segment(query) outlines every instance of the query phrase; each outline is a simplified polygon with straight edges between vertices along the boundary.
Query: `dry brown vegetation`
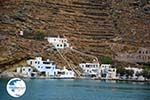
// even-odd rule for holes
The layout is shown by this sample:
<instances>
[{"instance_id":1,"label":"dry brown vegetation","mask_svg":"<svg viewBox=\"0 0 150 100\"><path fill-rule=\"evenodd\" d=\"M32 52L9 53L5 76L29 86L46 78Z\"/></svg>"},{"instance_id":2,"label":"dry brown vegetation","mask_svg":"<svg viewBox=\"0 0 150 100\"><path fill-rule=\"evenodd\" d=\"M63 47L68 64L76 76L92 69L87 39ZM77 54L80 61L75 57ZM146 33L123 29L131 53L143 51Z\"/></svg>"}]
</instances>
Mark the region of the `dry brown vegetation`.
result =
<instances>
[{"instance_id":1,"label":"dry brown vegetation","mask_svg":"<svg viewBox=\"0 0 150 100\"><path fill-rule=\"evenodd\" d=\"M34 39L30 39L19 37L18 36L19 31L22 30L30 34L34 34L38 30L43 30L50 36L65 35L69 40L72 46L78 50L82 51L86 53L94 55L98 57L105 55L110 56L114 56L116 52L130 51L134 51L139 47L150 47L150 14L145 14L141 8L149 2L142 0L7 0L0 0L0 34L6 38L0 40L0 51L1 55L0 58L1 66L7 63L11 62L15 63L17 60L16 59L32 57L38 56L42 56L46 58L49 58L55 61L61 65L65 65L64 61L60 58L58 54L52 50L48 49L46 40L40 41ZM75 64L85 61L92 61L92 59L69 51L70 52L66 54L66 58L71 62ZM6 1L6 5L4 2L2 1Z\"/></svg>"}]
</instances>

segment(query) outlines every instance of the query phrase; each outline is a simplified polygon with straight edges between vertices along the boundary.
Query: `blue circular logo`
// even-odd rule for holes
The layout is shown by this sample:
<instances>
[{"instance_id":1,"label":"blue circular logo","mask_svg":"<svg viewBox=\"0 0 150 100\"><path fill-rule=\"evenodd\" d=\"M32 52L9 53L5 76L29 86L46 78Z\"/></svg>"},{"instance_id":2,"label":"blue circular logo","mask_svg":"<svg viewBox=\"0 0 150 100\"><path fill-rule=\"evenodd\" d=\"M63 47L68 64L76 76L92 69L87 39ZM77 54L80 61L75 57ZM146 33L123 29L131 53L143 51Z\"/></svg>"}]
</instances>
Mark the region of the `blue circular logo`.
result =
<instances>
[{"instance_id":1,"label":"blue circular logo","mask_svg":"<svg viewBox=\"0 0 150 100\"><path fill-rule=\"evenodd\" d=\"M25 92L26 90L26 86L24 81L19 78L14 78L10 80L9 81L7 84L7 88L6 86L8 94L13 97L18 97L22 96Z\"/></svg>"}]
</instances>

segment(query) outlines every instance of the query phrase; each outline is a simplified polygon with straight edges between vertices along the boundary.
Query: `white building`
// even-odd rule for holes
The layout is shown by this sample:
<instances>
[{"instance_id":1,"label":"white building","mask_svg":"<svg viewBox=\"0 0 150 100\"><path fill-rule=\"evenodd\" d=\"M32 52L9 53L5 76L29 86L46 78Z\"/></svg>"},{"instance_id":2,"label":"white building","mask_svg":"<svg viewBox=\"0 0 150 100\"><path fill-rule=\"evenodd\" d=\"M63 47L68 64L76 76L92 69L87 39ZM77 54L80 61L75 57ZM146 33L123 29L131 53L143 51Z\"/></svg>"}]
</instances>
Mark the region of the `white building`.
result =
<instances>
[{"instance_id":1,"label":"white building","mask_svg":"<svg viewBox=\"0 0 150 100\"><path fill-rule=\"evenodd\" d=\"M67 39L66 38L54 37L48 37L47 40L48 38L48 42L52 44L55 48L59 49L63 49L69 47L69 44Z\"/></svg>"},{"instance_id":2,"label":"white building","mask_svg":"<svg viewBox=\"0 0 150 100\"><path fill-rule=\"evenodd\" d=\"M36 59L33 59L27 60L27 63L32 66L36 68L38 71L42 73L43 71L47 77L51 77L66 78L74 78L75 76L75 75L74 71L70 70L69 70L64 67L64 69L61 69L63 70L57 68L56 64L52 61L51 62L48 58L46 61L43 61L41 57L36 57Z\"/></svg>"},{"instance_id":3,"label":"white building","mask_svg":"<svg viewBox=\"0 0 150 100\"><path fill-rule=\"evenodd\" d=\"M31 75L33 71L34 70L30 67L21 67L17 68L17 73L22 73L23 75L27 75L27 77L31 77Z\"/></svg>"},{"instance_id":4,"label":"white building","mask_svg":"<svg viewBox=\"0 0 150 100\"><path fill-rule=\"evenodd\" d=\"M62 70L58 70L57 74L59 78L74 78L75 76L75 75L74 71L70 70L69 70L64 67Z\"/></svg>"},{"instance_id":5,"label":"white building","mask_svg":"<svg viewBox=\"0 0 150 100\"><path fill-rule=\"evenodd\" d=\"M116 68L112 68L110 64L101 64L100 68L101 70L101 77L107 79L116 79Z\"/></svg>"},{"instance_id":6,"label":"white building","mask_svg":"<svg viewBox=\"0 0 150 100\"><path fill-rule=\"evenodd\" d=\"M116 68L109 68L108 72L106 76L106 79L116 79L117 78L116 75Z\"/></svg>"},{"instance_id":7,"label":"white building","mask_svg":"<svg viewBox=\"0 0 150 100\"><path fill-rule=\"evenodd\" d=\"M134 71L133 76L132 78L135 79L139 78L135 75L138 73L140 73L144 70L141 68L129 67L124 68L127 70L133 70Z\"/></svg>"},{"instance_id":8,"label":"white building","mask_svg":"<svg viewBox=\"0 0 150 100\"><path fill-rule=\"evenodd\" d=\"M111 69L111 65L109 64L101 64L100 69L101 67L101 72L102 74L106 74L108 71L110 67Z\"/></svg>"},{"instance_id":9,"label":"white building","mask_svg":"<svg viewBox=\"0 0 150 100\"><path fill-rule=\"evenodd\" d=\"M112 68L110 64L101 64L101 65L98 63L82 63L78 65L83 69L84 72L83 75L86 76L94 76L103 78L108 79L116 79L116 68Z\"/></svg>"},{"instance_id":10,"label":"white building","mask_svg":"<svg viewBox=\"0 0 150 100\"><path fill-rule=\"evenodd\" d=\"M19 35L22 36L24 35L23 31L20 31Z\"/></svg>"},{"instance_id":11,"label":"white building","mask_svg":"<svg viewBox=\"0 0 150 100\"><path fill-rule=\"evenodd\" d=\"M56 75L57 70L56 65L52 60L51 62L48 58L46 61L43 61L41 57L37 57L34 59L27 60L27 64L36 68L39 72L43 72L47 75L51 75L49 76L53 75L52 76Z\"/></svg>"},{"instance_id":12,"label":"white building","mask_svg":"<svg viewBox=\"0 0 150 100\"><path fill-rule=\"evenodd\" d=\"M84 71L83 75L86 76L96 76L100 77L100 67L99 63L80 63L79 65L83 70Z\"/></svg>"}]
</instances>

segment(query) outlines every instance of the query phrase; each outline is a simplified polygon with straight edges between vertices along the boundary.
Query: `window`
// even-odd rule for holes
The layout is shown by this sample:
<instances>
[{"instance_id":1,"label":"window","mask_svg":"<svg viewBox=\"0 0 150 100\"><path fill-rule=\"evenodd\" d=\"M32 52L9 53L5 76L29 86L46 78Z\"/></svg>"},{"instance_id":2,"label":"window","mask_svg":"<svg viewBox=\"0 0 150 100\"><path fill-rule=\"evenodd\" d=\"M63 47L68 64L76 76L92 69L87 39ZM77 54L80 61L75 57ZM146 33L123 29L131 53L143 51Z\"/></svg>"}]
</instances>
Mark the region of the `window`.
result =
<instances>
[{"instance_id":1,"label":"window","mask_svg":"<svg viewBox=\"0 0 150 100\"><path fill-rule=\"evenodd\" d=\"M59 44L57 44L57 47L59 47Z\"/></svg>"},{"instance_id":2,"label":"window","mask_svg":"<svg viewBox=\"0 0 150 100\"><path fill-rule=\"evenodd\" d=\"M40 66L37 67L40 68Z\"/></svg>"},{"instance_id":3,"label":"window","mask_svg":"<svg viewBox=\"0 0 150 100\"><path fill-rule=\"evenodd\" d=\"M37 62L38 61L35 61L35 65Z\"/></svg>"},{"instance_id":4,"label":"window","mask_svg":"<svg viewBox=\"0 0 150 100\"><path fill-rule=\"evenodd\" d=\"M39 60L38 63L39 64L40 64Z\"/></svg>"},{"instance_id":5,"label":"window","mask_svg":"<svg viewBox=\"0 0 150 100\"><path fill-rule=\"evenodd\" d=\"M65 75L65 72L61 72L62 75Z\"/></svg>"},{"instance_id":6,"label":"window","mask_svg":"<svg viewBox=\"0 0 150 100\"><path fill-rule=\"evenodd\" d=\"M32 65L32 61L30 61L30 65Z\"/></svg>"},{"instance_id":7,"label":"window","mask_svg":"<svg viewBox=\"0 0 150 100\"><path fill-rule=\"evenodd\" d=\"M67 43L64 43L64 47L67 47Z\"/></svg>"},{"instance_id":8,"label":"window","mask_svg":"<svg viewBox=\"0 0 150 100\"><path fill-rule=\"evenodd\" d=\"M141 51L138 52L141 54Z\"/></svg>"},{"instance_id":9,"label":"window","mask_svg":"<svg viewBox=\"0 0 150 100\"><path fill-rule=\"evenodd\" d=\"M93 68L95 68L95 65L93 65Z\"/></svg>"},{"instance_id":10,"label":"window","mask_svg":"<svg viewBox=\"0 0 150 100\"><path fill-rule=\"evenodd\" d=\"M29 73L31 70L32 69L28 69Z\"/></svg>"},{"instance_id":11,"label":"window","mask_svg":"<svg viewBox=\"0 0 150 100\"><path fill-rule=\"evenodd\" d=\"M61 43L60 47L64 46L62 45Z\"/></svg>"},{"instance_id":12,"label":"window","mask_svg":"<svg viewBox=\"0 0 150 100\"><path fill-rule=\"evenodd\" d=\"M65 72L59 72L56 74L65 75Z\"/></svg>"},{"instance_id":13,"label":"window","mask_svg":"<svg viewBox=\"0 0 150 100\"><path fill-rule=\"evenodd\" d=\"M50 62L48 62L44 61L43 64L50 64Z\"/></svg>"},{"instance_id":14,"label":"window","mask_svg":"<svg viewBox=\"0 0 150 100\"><path fill-rule=\"evenodd\" d=\"M145 53L143 50L143 55Z\"/></svg>"},{"instance_id":15,"label":"window","mask_svg":"<svg viewBox=\"0 0 150 100\"><path fill-rule=\"evenodd\" d=\"M51 67L44 67L47 69L51 69Z\"/></svg>"},{"instance_id":16,"label":"window","mask_svg":"<svg viewBox=\"0 0 150 100\"><path fill-rule=\"evenodd\" d=\"M84 65L82 65L82 68L84 68Z\"/></svg>"},{"instance_id":17,"label":"window","mask_svg":"<svg viewBox=\"0 0 150 100\"><path fill-rule=\"evenodd\" d=\"M55 65L54 61L53 63L52 61L52 65Z\"/></svg>"},{"instance_id":18,"label":"window","mask_svg":"<svg viewBox=\"0 0 150 100\"><path fill-rule=\"evenodd\" d=\"M86 65L87 68L91 67L89 66L91 65Z\"/></svg>"}]
</instances>

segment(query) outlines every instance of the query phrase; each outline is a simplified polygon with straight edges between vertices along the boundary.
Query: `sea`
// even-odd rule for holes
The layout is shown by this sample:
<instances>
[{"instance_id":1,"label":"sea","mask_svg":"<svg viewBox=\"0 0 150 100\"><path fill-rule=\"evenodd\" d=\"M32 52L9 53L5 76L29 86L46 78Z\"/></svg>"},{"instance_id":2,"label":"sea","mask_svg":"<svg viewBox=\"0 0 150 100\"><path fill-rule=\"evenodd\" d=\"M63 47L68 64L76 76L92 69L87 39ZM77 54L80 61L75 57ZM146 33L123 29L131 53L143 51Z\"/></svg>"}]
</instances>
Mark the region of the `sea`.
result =
<instances>
[{"instance_id":1,"label":"sea","mask_svg":"<svg viewBox=\"0 0 150 100\"><path fill-rule=\"evenodd\" d=\"M7 82L10 80L6 79L0 79L0 100L150 100L150 85L149 83L139 82L116 81L112 81L92 80L84 80L64 79L22 79L25 81L26 85L26 91L24 95L20 97L16 98L10 96L7 92L6 88Z\"/></svg>"}]
</instances>

